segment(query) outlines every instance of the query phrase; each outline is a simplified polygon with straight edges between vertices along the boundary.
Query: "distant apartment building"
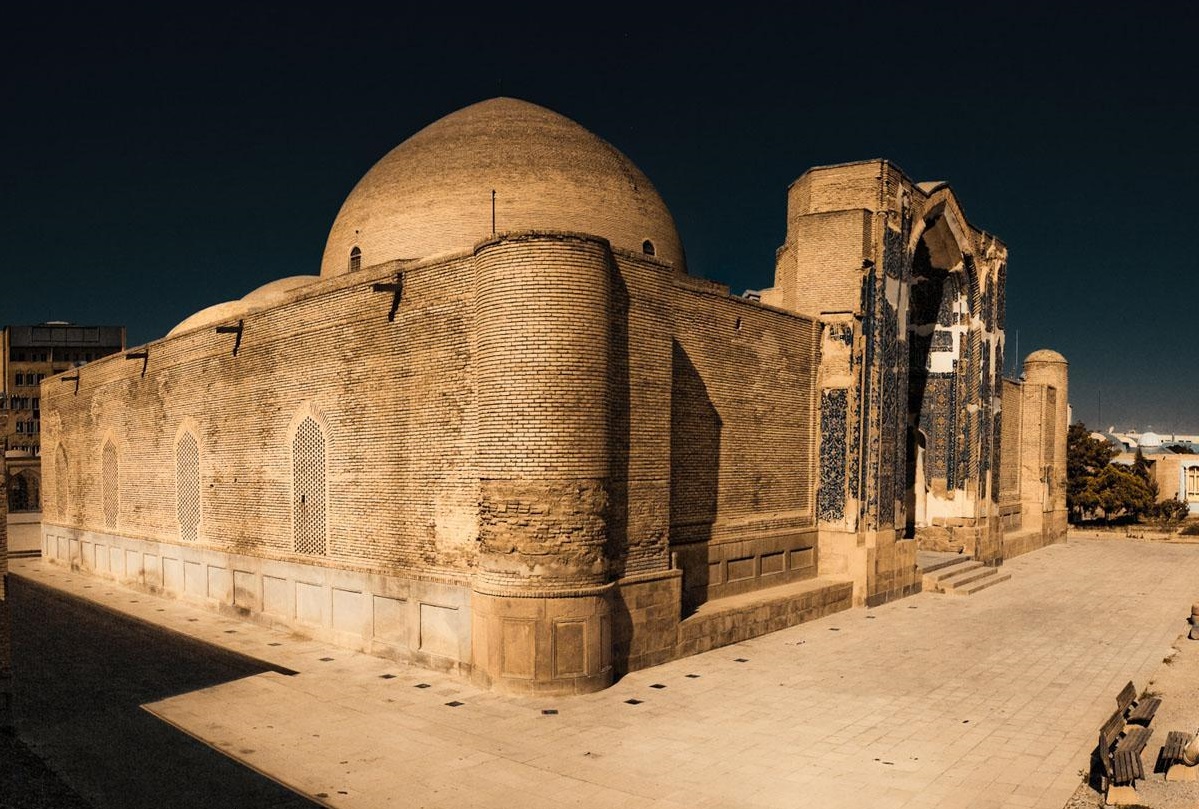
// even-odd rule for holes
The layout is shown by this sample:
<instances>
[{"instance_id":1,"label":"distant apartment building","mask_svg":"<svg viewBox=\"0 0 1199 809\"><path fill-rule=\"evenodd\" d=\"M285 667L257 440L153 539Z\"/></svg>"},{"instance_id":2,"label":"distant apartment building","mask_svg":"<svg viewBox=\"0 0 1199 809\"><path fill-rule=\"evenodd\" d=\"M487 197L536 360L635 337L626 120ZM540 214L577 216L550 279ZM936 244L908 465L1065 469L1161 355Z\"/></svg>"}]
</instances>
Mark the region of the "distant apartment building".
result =
<instances>
[{"instance_id":1,"label":"distant apartment building","mask_svg":"<svg viewBox=\"0 0 1199 809\"><path fill-rule=\"evenodd\" d=\"M0 409L7 417L7 425L0 431L8 474L8 506L11 511L37 510L40 506L41 396L40 386L43 379L66 370L123 350L126 342L125 326L84 326L55 321L33 325L10 325L0 328Z\"/></svg>"}]
</instances>

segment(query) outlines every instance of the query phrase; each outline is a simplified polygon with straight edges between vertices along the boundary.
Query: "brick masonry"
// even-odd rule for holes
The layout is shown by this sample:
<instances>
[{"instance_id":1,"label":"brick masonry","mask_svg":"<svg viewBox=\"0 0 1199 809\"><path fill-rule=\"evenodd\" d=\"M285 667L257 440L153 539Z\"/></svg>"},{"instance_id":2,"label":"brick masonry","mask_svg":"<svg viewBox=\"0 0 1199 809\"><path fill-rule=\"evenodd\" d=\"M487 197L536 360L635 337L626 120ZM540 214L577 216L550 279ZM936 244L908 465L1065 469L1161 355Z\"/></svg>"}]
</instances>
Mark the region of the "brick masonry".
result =
<instances>
[{"instance_id":1,"label":"brick masonry","mask_svg":"<svg viewBox=\"0 0 1199 809\"><path fill-rule=\"evenodd\" d=\"M55 378L42 383L46 555L66 564L426 665L461 670L492 687L526 693L595 691L625 672L855 604L875 604L919 591L912 515L966 539L985 559L1001 558L999 506L986 489L1000 458L1021 459L1020 502L1028 509L1024 470L1049 462L1053 499L1064 429L1065 365L1032 363L1020 413L1041 401L1043 432L1023 426L1018 448L992 442L993 414L1001 414L1002 323L993 289L1007 252L994 238L969 226L949 188L916 185L885 161L814 170L793 184L776 286L755 303L685 272L669 215L641 174L625 171L589 132L577 138L581 171L599 174L594 191L611 197L599 213L589 198L522 197L520 222L538 226L489 235L407 219L413 230L379 231L396 193L426 200L428 193L364 179L335 224L322 276L285 278L242 299L205 310L148 347L145 369L118 356L80 368L78 387ZM469 108L439 130L444 154L412 163L452 166L455 149L468 164L496 135L482 120L528 126L534 153L565 119L504 101ZM944 375L946 393L920 399L919 424L937 424L926 506L911 505L909 344L927 327L940 336L921 369ZM912 314L913 279L958 273L927 324ZM334 260L348 235L342 218L370 224L357 270ZM529 192L544 181L507 177ZM449 178L446 198L467 193ZM1054 498L1046 530L1057 531Z\"/></svg>"}]
</instances>

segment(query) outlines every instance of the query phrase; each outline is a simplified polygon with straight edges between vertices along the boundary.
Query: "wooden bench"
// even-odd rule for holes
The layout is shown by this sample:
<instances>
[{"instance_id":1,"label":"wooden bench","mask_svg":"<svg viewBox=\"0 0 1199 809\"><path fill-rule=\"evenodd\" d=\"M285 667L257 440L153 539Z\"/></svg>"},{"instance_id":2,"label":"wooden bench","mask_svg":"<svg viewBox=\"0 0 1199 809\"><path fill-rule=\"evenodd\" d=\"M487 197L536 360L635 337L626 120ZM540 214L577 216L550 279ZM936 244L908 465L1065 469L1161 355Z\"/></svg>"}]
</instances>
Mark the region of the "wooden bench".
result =
<instances>
[{"instance_id":1,"label":"wooden bench","mask_svg":"<svg viewBox=\"0 0 1199 809\"><path fill-rule=\"evenodd\" d=\"M1136 697L1136 689L1130 680L1117 696L1117 703L1126 723L1148 726L1161 703L1160 698L1152 697L1142 699L1138 701Z\"/></svg>"},{"instance_id":2,"label":"wooden bench","mask_svg":"<svg viewBox=\"0 0 1199 809\"><path fill-rule=\"evenodd\" d=\"M1192 738L1191 734L1179 731L1170 731L1167 736L1166 742L1162 749L1161 756L1162 765L1165 771L1165 781L1196 781L1196 767L1187 765L1184 759L1184 751Z\"/></svg>"},{"instance_id":3,"label":"wooden bench","mask_svg":"<svg viewBox=\"0 0 1199 809\"><path fill-rule=\"evenodd\" d=\"M1099 736L1098 753L1103 765L1107 786L1107 800L1109 804L1136 804L1135 780L1144 778L1144 773L1141 754L1153 732L1150 728L1138 725L1127 725L1124 720L1124 709L1117 708L1100 729Z\"/></svg>"}]
</instances>

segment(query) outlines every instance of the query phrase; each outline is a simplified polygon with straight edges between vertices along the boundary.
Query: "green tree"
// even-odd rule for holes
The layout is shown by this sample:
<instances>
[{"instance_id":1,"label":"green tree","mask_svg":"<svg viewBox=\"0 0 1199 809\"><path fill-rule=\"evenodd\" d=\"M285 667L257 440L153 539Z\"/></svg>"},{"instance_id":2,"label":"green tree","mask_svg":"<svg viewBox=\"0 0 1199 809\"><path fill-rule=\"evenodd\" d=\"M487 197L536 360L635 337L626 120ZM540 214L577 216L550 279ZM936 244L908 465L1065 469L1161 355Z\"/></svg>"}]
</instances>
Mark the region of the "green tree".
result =
<instances>
[{"instance_id":1,"label":"green tree","mask_svg":"<svg viewBox=\"0 0 1199 809\"><path fill-rule=\"evenodd\" d=\"M1145 481L1129 469L1123 469L1116 465L1110 463L1097 474L1089 478L1086 484L1087 500L1096 504L1103 513L1105 522L1110 523L1112 518L1123 516L1138 518L1150 513L1155 504L1153 495Z\"/></svg>"},{"instance_id":2,"label":"green tree","mask_svg":"<svg viewBox=\"0 0 1199 809\"><path fill-rule=\"evenodd\" d=\"M1160 502L1156 504L1153 513L1156 522L1163 530L1172 530L1180 524L1189 514L1189 508L1188 504L1175 498L1171 498Z\"/></svg>"},{"instance_id":3,"label":"green tree","mask_svg":"<svg viewBox=\"0 0 1199 809\"><path fill-rule=\"evenodd\" d=\"M1093 438L1082 421L1069 426L1067 438L1067 505L1070 517L1073 522L1081 521L1086 514L1102 508L1098 494L1093 485L1094 478L1107 467L1118 452L1112 445L1105 441Z\"/></svg>"},{"instance_id":4,"label":"green tree","mask_svg":"<svg viewBox=\"0 0 1199 809\"><path fill-rule=\"evenodd\" d=\"M1150 493L1155 504L1159 494L1159 486L1153 474L1151 463L1145 459L1144 455L1140 447L1138 447L1135 454L1134 461L1129 471L1143 481L1147 487Z\"/></svg>"}]
</instances>

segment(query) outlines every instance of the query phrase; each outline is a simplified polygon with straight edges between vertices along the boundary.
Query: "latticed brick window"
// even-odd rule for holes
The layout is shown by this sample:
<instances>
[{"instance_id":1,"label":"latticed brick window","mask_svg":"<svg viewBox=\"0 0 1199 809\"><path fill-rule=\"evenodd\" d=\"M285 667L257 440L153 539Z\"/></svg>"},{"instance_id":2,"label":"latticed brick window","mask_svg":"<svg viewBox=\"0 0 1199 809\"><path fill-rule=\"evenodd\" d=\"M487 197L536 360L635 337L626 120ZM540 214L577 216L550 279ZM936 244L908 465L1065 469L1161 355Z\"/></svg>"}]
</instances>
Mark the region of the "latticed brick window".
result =
<instances>
[{"instance_id":1,"label":"latticed brick window","mask_svg":"<svg viewBox=\"0 0 1199 809\"><path fill-rule=\"evenodd\" d=\"M69 504L68 460L65 448L59 444L55 454L55 478L54 482L55 496L55 506L58 518L62 520L66 520Z\"/></svg>"},{"instance_id":2,"label":"latticed brick window","mask_svg":"<svg viewBox=\"0 0 1199 809\"><path fill-rule=\"evenodd\" d=\"M301 422L292 441L293 471L293 528L294 548L297 553L323 555L327 552L326 529L326 497L325 474L326 462L325 439L320 427L314 419L308 417Z\"/></svg>"},{"instance_id":3,"label":"latticed brick window","mask_svg":"<svg viewBox=\"0 0 1199 809\"><path fill-rule=\"evenodd\" d=\"M103 508L105 525L109 528L116 528L119 503L118 484L119 480L118 457L116 448L111 441L106 441L103 448L102 461L102 490Z\"/></svg>"},{"instance_id":4,"label":"latticed brick window","mask_svg":"<svg viewBox=\"0 0 1199 809\"><path fill-rule=\"evenodd\" d=\"M179 440L176 447L177 465L177 511L181 540L193 542L198 540L201 517L201 486L199 464L199 450L197 438L191 432L185 432Z\"/></svg>"}]
</instances>

